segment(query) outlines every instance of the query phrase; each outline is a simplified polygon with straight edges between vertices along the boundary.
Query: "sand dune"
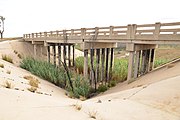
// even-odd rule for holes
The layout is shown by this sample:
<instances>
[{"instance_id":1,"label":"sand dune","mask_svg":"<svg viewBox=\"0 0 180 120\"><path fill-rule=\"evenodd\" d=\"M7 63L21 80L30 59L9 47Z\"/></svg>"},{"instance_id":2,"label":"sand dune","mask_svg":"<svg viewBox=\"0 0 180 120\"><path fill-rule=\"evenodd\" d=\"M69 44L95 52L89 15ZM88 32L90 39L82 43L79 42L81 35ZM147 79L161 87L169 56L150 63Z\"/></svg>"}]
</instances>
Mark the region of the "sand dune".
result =
<instances>
[{"instance_id":1,"label":"sand dune","mask_svg":"<svg viewBox=\"0 0 180 120\"><path fill-rule=\"evenodd\" d=\"M81 101L76 99L71 99L66 96L64 90L44 80L43 80L20 68L15 65L2 60L0 60L0 64L4 64L4 68L0 68L0 120L30 120L34 119L39 120L60 120L58 119L67 120L84 120L93 119L88 115L93 112L98 120L180 120L180 62L175 63L173 67L165 67L161 69L143 76L136 81L130 84L124 83L119 84L115 87L104 93L98 96L85 101ZM22 77L29 75L36 77L40 81L38 91L43 94L33 93L27 90L29 86L28 81ZM18 57L13 53L14 49L8 42L5 42L3 46L0 46L0 54L9 54L13 56ZM9 81L14 87L10 89L4 87L5 81ZM19 50L23 52L23 48L18 46L18 44L13 43ZM78 105L83 107L81 110L77 110L74 106ZM11 70L10 74L6 73ZM4 45L6 43L9 45Z\"/></svg>"}]
</instances>

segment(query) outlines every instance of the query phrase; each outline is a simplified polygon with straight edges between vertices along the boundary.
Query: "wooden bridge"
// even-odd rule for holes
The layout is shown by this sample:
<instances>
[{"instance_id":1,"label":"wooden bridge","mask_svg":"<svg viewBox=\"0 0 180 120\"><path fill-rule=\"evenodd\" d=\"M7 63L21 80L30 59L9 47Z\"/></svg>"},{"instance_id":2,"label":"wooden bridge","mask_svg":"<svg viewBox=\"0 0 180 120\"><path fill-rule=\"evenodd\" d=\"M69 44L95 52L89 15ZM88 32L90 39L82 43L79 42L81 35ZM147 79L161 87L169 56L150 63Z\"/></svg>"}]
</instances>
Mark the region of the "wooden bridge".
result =
<instances>
[{"instance_id":1,"label":"wooden bridge","mask_svg":"<svg viewBox=\"0 0 180 120\"><path fill-rule=\"evenodd\" d=\"M64 62L70 61L68 63L69 67L70 66L74 65L74 44L80 43L84 51L84 76L90 78L92 84L94 80L96 84L96 82L105 80L106 82L110 79L112 71L113 63L113 57L114 51L113 49L117 47L117 43L126 43L126 50L129 51L128 80L135 78L152 70L153 68L154 58L156 45L161 44L180 44L180 22L173 23L161 23L138 25L134 24L130 24L126 26L116 26L104 27L86 28L66 30L34 33L28 34L24 34L23 37L25 41L30 41L34 46L34 52L36 56L38 46L47 47L47 58L50 63L50 46L53 46L54 59L54 63L56 66L56 46L58 46L58 60L61 61L61 54L63 53ZM90 73L88 70L88 50L90 50L90 54L91 62ZM70 52L73 47L73 60L71 60L71 52ZM96 66L94 66L94 57L96 54ZM63 52L62 52L61 46L63 46ZM67 54L67 47L68 49L68 57ZM59 65L61 64L59 61Z\"/></svg>"}]
</instances>

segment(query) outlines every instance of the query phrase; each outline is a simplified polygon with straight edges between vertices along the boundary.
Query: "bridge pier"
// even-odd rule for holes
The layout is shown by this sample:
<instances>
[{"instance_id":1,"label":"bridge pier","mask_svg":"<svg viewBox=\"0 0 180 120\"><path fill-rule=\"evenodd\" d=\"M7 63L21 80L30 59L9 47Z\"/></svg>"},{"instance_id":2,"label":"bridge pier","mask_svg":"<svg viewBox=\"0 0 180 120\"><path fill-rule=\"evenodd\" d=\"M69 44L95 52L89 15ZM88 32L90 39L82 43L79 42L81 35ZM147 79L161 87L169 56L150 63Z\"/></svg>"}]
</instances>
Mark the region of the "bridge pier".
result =
<instances>
[{"instance_id":1,"label":"bridge pier","mask_svg":"<svg viewBox=\"0 0 180 120\"><path fill-rule=\"evenodd\" d=\"M91 44L87 43L84 43L84 76L85 78L89 78L90 85L96 90L98 86L99 82L101 84L105 84L109 83L112 76L113 61L114 53L114 47L116 47L116 43L109 43L111 44L105 43L95 43L97 44L92 46L94 47L92 49ZM88 77L88 74L88 50L90 50L90 73Z\"/></svg>"},{"instance_id":2,"label":"bridge pier","mask_svg":"<svg viewBox=\"0 0 180 120\"><path fill-rule=\"evenodd\" d=\"M57 65L59 66L63 65L60 63L62 62L66 63L69 67L73 66L75 65L74 56L75 52L74 51L74 46L75 45L71 44L57 43L59 44L53 43L54 44L50 43L47 46L47 60L50 64L51 60L51 54L52 52L53 58L52 64L53 63L56 67ZM73 48L72 53L72 55L71 54L71 47ZM73 59L71 63L71 55L72 57L72 59ZM52 47L52 51L51 52L51 47ZM67 64L67 60L68 60L68 64Z\"/></svg>"},{"instance_id":3,"label":"bridge pier","mask_svg":"<svg viewBox=\"0 0 180 120\"><path fill-rule=\"evenodd\" d=\"M154 65L153 66L154 62L154 54L155 56L154 50L156 47L156 45L154 44L127 44L126 49L128 52L129 50L129 56L128 69L128 73L127 80L135 79L136 78L140 75L142 75L152 70Z\"/></svg>"}]
</instances>

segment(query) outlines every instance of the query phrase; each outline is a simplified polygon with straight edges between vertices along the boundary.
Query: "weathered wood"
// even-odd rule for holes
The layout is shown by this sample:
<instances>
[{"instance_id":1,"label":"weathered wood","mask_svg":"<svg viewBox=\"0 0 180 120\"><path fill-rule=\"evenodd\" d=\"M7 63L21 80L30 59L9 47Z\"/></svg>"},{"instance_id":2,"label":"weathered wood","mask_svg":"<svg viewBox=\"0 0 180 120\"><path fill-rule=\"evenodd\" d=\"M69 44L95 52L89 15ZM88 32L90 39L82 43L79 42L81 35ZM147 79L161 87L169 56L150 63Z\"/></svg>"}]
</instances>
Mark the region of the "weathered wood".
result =
<instances>
[{"instance_id":1,"label":"weathered wood","mask_svg":"<svg viewBox=\"0 0 180 120\"><path fill-rule=\"evenodd\" d=\"M72 61L74 67L75 65L75 45L73 43L73 63Z\"/></svg>"},{"instance_id":2,"label":"weathered wood","mask_svg":"<svg viewBox=\"0 0 180 120\"><path fill-rule=\"evenodd\" d=\"M149 71L152 71L154 66L154 60L155 56L154 58L155 54L155 49L151 49L150 64Z\"/></svg>"},{"instance_id":3,"label":"weathered wood","mask_svg":"<svg viewBox=\"0 0 180 120\"><path fill-rule=\"evenodd\" d=\"M94 49L92 49L90 50L90 54L91 64L90 62L91 70L91 78L90 82L91 86L93 85L95 77L94 64Z\"/></svg>"},{"instance_id":4,"label":"weathered wood","mask_svg":"<svg viewBox=\"0 0 180 120\"><path fill-rule=\"evenodd\" d=\"M149 57L150 59L150 49L147 50L146 61L146 66L145 73L147 73L149 69L149 66L150 62L149 64L150 60Z\"/></svg>"},{"instance_id":5,"label":"weathered wood","mask_svg":"<svg viewBox=\"0 0 180 120\"><path fill-rule=\"evenodd\" d=\"M142 76L145 72L145 60L146 56L147 52L146 54L147 51L146 50L142 50L142 56L141 69L141 74Z\"/></svg>"},{"instance_id":6,"label":"weathered wood","mask_svg":"<svg viewBox=\"0 0 180 120\"><path fill-rule=\"evenodd\" d=\"M72 45L68 44L68 62L69 68L71 65L71 46Z\"/></svg>"},{"instance_id":7,"label":"weathered wood","mask_svg":"<svg viewBox=\"0 0 180 120\"><path fill-rule=\"evenodd\" d=\"M111 48L111 52L110 63L109 75L109 79L113 78L112 77L112 73L113 61L114 49L115 48Z\"/></svg>"},{"instance_id":8,"label":"weathered wood","mask_svg":"<svg viewBox=\"0 0 180 120\"><path fill-rule=\"evenodd\" d=\"M38 57L37 56L37 45L35 44L33 45L34 51L34 58Z\"/></svg>"},{"instance_id":9,"label":"weathered wood","mask_svg":"<svg viewBox=\"0 0 180 120\"><path fill-rule=\"evenodd\" d=\"M54 62L55 67L56 65L56 46L57 45L53 44L53 50Z\"/></svg>"},{"instance_id":10,"label":"weathered wood","mask_svg":"<svg viewBox=\"0 0 180 120\"><path fill-rule=\"evenodd\" d=\"M104 78L104 70L105 56L105 48L102 48L101 61L101 70L102 68L101 73L101 81L103 84Z\"/></svg>"},{"instance_id":11,"label":"weathered wood","mask_svg":"<svg viewBox=\"0 0 180 120\"><path fill-rule=\"evenodd\" d=\"M61 44L58 44L58 65L61 66Z\"/></svg>"},{"instance_id":12,"label":"weathered wood","mask_svg":"<svg viewBox=\"0 0 180 120\"><path fill-rule=\"evenodd\" d=\"M128 68L128 74L127 79L128 81L132 79L133 75L134 59L134 51L130 51L129 54Z\"/></svg>"},{"instance_id":13,"label":"weathered wood","mask_svg":"<svg viewBox=\"0 0 180 120\"><path fill-rule=\"evenodd\" d=\"M84 50L84 77L87 78L88 78L88 50Z\"/></svg>"},{"instance_id":14,"label":"weathered wood","mask_svg":"<svg viewBox=\"0 0 180 120\"><path fill-rule=\"evenodd\" d=\"M136 51L136 55L135 60L136 58L135 62L134 73L134 78L137 78L138 76L139 69L140 57L140 51Z\"/></svg>"},{"instance_id":15,"label":"weathered wood","mask_svg":"<svg viewBox=\"0 0 180 120\"><path fill-rule=\"evenodd\" d=\"M95 89L97 86L98 81L99 83L99 71L100 57L100 49L96 49L96 73L95 86L96 86Z\"/></svg>"},{"instance_id":16,"label":"weathered wood","mask_svg":"<svg viewBox=\"0 0 180 120\"><path fill-rule=\"evenodd\" d=\"M63 55L64 63L66 63L66 46L67 45L63 44Z\"/></svg>"},{"instance_id":17,"label":"weathered wood","mask_svg":"<svg viewBox=\"0 0 180 120\"><path fill-rule=\"evenodd\" d=\"M50 64L50 46L47 46L47 60Z\"/></svg>"},{"instance_id":18,"label":"weathered wood","mask_svg":"<svg viewBox=\"0 0 180 120\"><path fill-rule=\"evenodd\" d=\"M105 75L106 79L105 84L109 81L109 70L108 72L109 65L108 67L109 63L109 48L106 48L106 71Z\"/></svg>"}]
</instances>

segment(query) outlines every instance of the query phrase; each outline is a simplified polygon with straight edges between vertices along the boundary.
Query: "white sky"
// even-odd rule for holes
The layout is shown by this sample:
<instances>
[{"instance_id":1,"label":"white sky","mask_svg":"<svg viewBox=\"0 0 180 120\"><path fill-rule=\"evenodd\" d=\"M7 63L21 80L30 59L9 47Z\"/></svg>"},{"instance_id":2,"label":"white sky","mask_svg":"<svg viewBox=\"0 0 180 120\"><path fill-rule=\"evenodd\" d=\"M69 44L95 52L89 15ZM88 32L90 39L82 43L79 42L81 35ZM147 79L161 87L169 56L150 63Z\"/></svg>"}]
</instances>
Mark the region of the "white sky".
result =
<instances>
[{"instance_id":1,"label":"white sky","mask_svg":"<svg viewBox=\"0 0 180 120\"><path fill-rule=\"evenodd\" d=\"M39 32L55 30L67 29L76 28L93 27L108 26L112 25L117 26L115 25L139 24L161 22L180 22L180 0L0 0L0 16L4 16L6 18L5 23L5 29L4 36L7 37L23 36L24 33Z\"/></svg>"}]
</instances>

